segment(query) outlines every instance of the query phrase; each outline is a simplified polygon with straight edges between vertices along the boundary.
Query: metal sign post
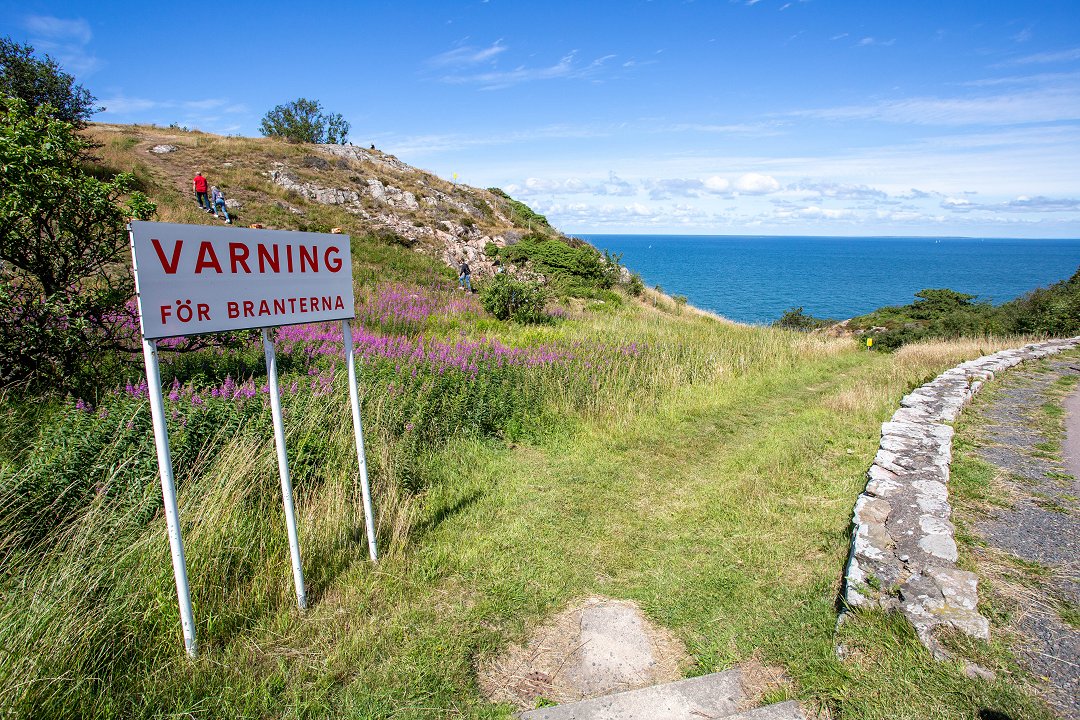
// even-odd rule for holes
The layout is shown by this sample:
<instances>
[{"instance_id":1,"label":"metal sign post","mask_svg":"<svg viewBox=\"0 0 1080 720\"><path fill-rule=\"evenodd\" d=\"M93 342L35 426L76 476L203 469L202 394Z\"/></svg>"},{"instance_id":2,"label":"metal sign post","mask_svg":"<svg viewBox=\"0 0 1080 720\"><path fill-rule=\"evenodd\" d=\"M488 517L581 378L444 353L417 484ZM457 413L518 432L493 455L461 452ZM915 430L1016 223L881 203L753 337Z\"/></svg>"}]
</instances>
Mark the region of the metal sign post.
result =
<instances>
[{"instance_id":1,"label":"metal sign post","mask_svg":"<svg viewBox=\"0 0 1080 720\"><path fill-rule=\"evenodd\" d=\"M267 327L341 319L370 557L376 561L375 530L364 450L350 321L355 316L350 239L347 235L229 228L132 221L130 228L135 285L156 448L186 654L196 656L197 644L181 532L158 360L157 339L256 328L262 331L276 449L297 600L300 608L307 607L292 487L286 450L275 349Z\"/></svg>"},{"instance_id":2,"label":"metal sign post","mask_svg":"<svg viewBox=\"0 0 1080 720\"><path fill-rule=\"evenodd\" d=\"M143 349L148 381L148 389L163 497L175 580L186 652L191 658L197 655L197 647L184 552L179 521L179 517L167 428L165 418L156 341L143 339Z\"/></svg>"},{"instance_id":3,"label":"metal sign post","mask_svg":"<svg viewBox=\"0 0 1080 720\"><path fill-rule=\"evenodd\" d=\"M306 609L307 606L293 496L286 450L275 349L266 328L261 330L268 377L268 387L273 420L275 443L291 557L295 589L299 608Z\"/></svg>"},{"instance_id":4,"label":"metal sign post","mask_svg":"<svg viewBox=\"0 0 1080 720\"><path fill-rule=\"evenodd\" d=\"M342 320L342 332L347 371L356 449L357 453L370 557L372 561L377 561L377 551L371 498L365 456L362 426L355 369L355 357L351 329L348 320Z\"/></svg>"}]
</instances>

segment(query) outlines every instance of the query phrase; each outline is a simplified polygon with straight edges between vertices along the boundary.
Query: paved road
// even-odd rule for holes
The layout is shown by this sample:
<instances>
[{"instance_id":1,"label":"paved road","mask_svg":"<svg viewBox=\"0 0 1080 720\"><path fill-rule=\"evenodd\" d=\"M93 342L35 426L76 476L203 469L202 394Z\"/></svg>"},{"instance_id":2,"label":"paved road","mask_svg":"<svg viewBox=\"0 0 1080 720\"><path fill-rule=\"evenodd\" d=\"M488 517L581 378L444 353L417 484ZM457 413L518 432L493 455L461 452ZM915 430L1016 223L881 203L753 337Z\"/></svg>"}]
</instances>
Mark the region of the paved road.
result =
<instances>
[{"instance_id":1,"label":"paved road","mask_svg":"<svg viewBox=\"0 0 1080 720\"><path fill-rule=\"evenodd\" d=\"M1065 377L1080 377L1080 358L1062 357L1013 369L998 380L1000 387L984 402L976 402L969 411L985 421L976 455L997 467L1010 503L1008 507L992 509L988 516L975 521L975 530L987 544L987 549L971 548L989 592L1010 598L1013 609L1008 628L1017 634L1016 652L1021 660L1044 685L1040 693L1063 719L1080 720L1080 630L1061 620L1062 607L1080 608L1080 388L1065 399L1067 436L1048 437L1038 419L1045 416L1044 405L1061 402L1059 381ZM1001 553L1038 566L1043 574L1034 586L1011 586L1000 569L1009 565ZM1060 444L1066 461L1061 463L1050 450Z\"/></svg>"},{"instance_id":2,"label":"paved road","mask_svg":"<svg viewBox=\"0 0 1080 720\"><path fill-rule=\"evenodd\" d=\"M1075 479L1080 478L1080 385L1078 388L1065 399L1064 406L1067 413L1066 426L1066 438L1063 448L1063 453L1067 472Z\"/></svg>"}]
</instances>

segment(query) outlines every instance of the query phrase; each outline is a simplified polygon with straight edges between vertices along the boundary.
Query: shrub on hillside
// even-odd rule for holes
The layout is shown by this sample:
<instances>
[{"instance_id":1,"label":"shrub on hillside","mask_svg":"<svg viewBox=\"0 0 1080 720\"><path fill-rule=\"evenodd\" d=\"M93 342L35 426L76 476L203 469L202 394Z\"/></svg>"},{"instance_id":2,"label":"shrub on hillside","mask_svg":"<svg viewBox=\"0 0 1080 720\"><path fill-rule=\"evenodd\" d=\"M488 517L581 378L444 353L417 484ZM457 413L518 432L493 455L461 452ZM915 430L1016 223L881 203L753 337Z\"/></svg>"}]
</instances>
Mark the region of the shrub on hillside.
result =
<instances>
[{"instance_id":1,"label":"shrub on hillside","mask_svg":"<svg viewBox=\"0 0 1080 720\"><path fill-rule=\"evenodd\" d=\"M1001 307L1002 314L1008 317L1016 332L1062 336L1073 336L1080 335L1080 267L1069 279L1054 284L1047 288L1039 288Z\"/></svg>"},{"instance_id":2,"label":"shrub on hillside","mask_svg":"<svg viewBox=\"0 0 1080 720\"><path fill-rule=\"evenodd\" d=\"M501 320L513 320L523 323L538 323L545 320L544 307L547 297L546 289L539 283L514 279L505 273L497 275L482 287L480 294L481 303L486 311Z\"/></svg>"},{"instance_id":3,"label":"shrub on hillside","mask_svg":"<svg viewBox=\"0 0 1080 720\"><path fill-rule=\"evenodd\" d=\"M545 275L555 290L561 294L589 297L597 296L597 291L610 289L618 280L620 272L619 258L608 253L602 254L592 246L582 243L576 247L559 240L531 233L514 245L503 248L499 253L505 260L518 265L529 263L532 269Z\"/></svg>"},{"instance_id":4,"label":"shrub on hillside","mask_svg":"<svg viewBox=\"0 0 1080 720\"><path fill-rule=\"evenodd\" d=\"M511 221L515 226L539 229L551 227L546 217L536 212L525 204L511 197L500 188L489 188L488 190L507 202L511 216Z\"/></svg>"},{"instance_id":5,"label":"shrub on hillside","mask_svg":"<svg viewBox=\"0 0 1080 720\"><path fill-rule=\"evenodd\" d=\"M805 313L803 307L801 306L786 311L778 320L773 322L773 327L802 331L806 332L832 325L835 321L815 317Z\"/></svg>"},{"instance_id":6,"label":"shrub on hillside","mask_svg":"<svg viewBox=\"0 0 1080 720\"><path fill-rule=\"evenodd\" d=\"M1080 334L1080 268L1072 277L1046 288L1037 289L1017 299L996 307L986 302L975 302L976 296L947 289L924 289L916 294L917 301L909 305L885 307L851 321L851 326L860 331L861 338L874 337L873 348L885 351L896 349L908 343L931 338L980 337L989 335L1022 334L1069 336ZM872 335L868 328L876 328Z\"/></svg>"}]
</instances>

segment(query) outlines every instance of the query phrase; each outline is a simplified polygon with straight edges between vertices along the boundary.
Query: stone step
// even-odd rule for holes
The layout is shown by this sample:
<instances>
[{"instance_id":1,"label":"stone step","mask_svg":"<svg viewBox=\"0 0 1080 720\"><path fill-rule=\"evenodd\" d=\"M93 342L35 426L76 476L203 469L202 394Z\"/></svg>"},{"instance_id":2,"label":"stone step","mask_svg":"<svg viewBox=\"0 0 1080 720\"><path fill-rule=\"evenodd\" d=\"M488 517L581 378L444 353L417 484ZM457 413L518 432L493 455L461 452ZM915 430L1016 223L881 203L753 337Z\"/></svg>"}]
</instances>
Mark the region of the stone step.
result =
<instances>
[{"instance_id":1,"label":"stone step","mask_svg":"<svg viewBox=\"0 0 1080 720\"><path fill-rule=\"evenodd\" d=\"M802 712L797 702L792 700L725 716L719 716L726 720L806 720L806 716Z\"/></svg>"},{"instance_id":2,"label":"stone step","mask_svg":"<svg viewBox=\"0 0 1080 720\"><path fill-rule=\"evenodd\" d=\"M736 669L722 672L555 706L540 708L521 713L520 720L706 720L712 718L727 718L731 720L805 720L794 701L737 713L743 694L740 674Z\"/></svg>"}]
</instances>

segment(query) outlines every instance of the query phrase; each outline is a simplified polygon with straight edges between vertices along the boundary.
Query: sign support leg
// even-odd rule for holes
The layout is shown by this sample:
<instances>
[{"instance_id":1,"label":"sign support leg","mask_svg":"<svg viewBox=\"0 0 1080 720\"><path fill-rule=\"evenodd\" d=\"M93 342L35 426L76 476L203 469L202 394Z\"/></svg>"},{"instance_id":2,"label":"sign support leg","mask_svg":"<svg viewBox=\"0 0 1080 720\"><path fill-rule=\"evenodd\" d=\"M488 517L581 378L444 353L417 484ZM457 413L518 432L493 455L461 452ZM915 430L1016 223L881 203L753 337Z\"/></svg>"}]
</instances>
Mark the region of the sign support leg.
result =
<instances>
[{"instance_id":1,"label":"sign support leg","mask_svg":"<svg viewBox=\"0 0 1080 720\"><path fill-rule=\"evenodd\" d=\"M185 647L188 656L194 658L197 654L197 646L184 551L179 521L178 508L163 401L156 340L143 339L143 351L148 380L148 389L166 518Z\"/></svg>"},{"instance_id":2,"label":"sign support leg","mask_svg":"<svg viewBox=\"0 0 1080 720\"><path fill-rule=\"evenodd\" d=\"M361 418L355 367L355 357L351 329L348 318L341 320L348 379L354 432L359 468L370 559L377 562L377 553L372 503L367 471Z\"/></svg>"},{"instance_id":3,"label":"sign support leg","mask_svg":"<svg viewBox=\"0 0 1080 720\"><path fill-rule=\"evenodd\" d=\"M307 605L294 505L293 494L286 451L275 348L269 337L267 328L262 328L262 338L267 369L269 392L273 421L275 443L291 557L294 581L298 604L301 609L306 609Z\"/></svg>"}]
</instances>

